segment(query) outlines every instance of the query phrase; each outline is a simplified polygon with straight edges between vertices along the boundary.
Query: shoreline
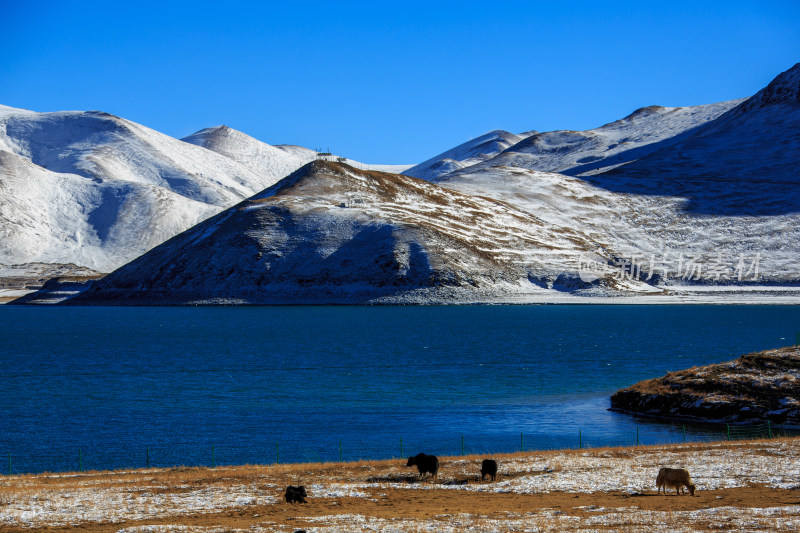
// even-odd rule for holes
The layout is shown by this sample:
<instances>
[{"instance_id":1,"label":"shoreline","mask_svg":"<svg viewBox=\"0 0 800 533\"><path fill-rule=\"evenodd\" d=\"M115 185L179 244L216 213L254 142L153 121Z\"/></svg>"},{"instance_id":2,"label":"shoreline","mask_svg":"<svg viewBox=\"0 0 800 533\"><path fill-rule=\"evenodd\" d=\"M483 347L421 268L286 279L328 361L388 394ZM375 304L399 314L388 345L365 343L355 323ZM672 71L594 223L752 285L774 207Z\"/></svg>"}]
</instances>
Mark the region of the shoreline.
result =
<instances>
[{"instance_id":1,"label":"shoreline","mask_svg":"<svg viewBox=\"0 0 800 533\"><path fill-rule=\"evenodd\" d=\"M800 288L790 294L777 294L782 291L764 291L760 293L744 293L705 295L659 295L595 296L559 295L537 296L521 296L501 298L405 300L355 301L300 300L269 300L261 302L238 298L232 298L176 302L156 298L151 301L123 299L81 303L67 305L74 307L253 307L268 306L272 307L307 306L373 306L377 307L392 306L482 306L525 305L666 305L670 306L693 305L738 306L800 306ZM0 305L17 305L31 307L61 306L73 295L44 295L47 300L14 303L18 299L31 296L38 291L13 291L15 294L4 294L0 290Z\"/></svg>"}]
</instances>

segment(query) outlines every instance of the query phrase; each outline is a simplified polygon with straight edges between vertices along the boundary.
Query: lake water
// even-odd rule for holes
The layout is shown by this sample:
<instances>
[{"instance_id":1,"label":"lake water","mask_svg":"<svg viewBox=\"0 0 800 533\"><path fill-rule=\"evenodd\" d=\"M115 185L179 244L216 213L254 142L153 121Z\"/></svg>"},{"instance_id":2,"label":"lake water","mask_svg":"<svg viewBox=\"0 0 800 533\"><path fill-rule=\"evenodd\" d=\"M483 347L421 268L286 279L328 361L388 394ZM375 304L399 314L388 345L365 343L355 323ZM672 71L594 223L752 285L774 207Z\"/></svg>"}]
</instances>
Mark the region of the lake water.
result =
<instances>
[{"instance_id":1,"label":"lake water","mask_svg":"<svg viewBox=\"0 0 800 533\"><path fill-rule=\"evenodd\" d=\"M360 307L257 307L77 308L0 306L0 473L157 466L262 463L396 457L424 452L437 454L484 453L524 449L626 444L643 443L678 441L684 437L681 424L654 423L607 411L610 394L637 381L688 367L732 359L744 353L792 344L800 327L800 306L544 306ZM710 428L687 426L688 439L705 438Z\"/></svg>"}]
</instances>

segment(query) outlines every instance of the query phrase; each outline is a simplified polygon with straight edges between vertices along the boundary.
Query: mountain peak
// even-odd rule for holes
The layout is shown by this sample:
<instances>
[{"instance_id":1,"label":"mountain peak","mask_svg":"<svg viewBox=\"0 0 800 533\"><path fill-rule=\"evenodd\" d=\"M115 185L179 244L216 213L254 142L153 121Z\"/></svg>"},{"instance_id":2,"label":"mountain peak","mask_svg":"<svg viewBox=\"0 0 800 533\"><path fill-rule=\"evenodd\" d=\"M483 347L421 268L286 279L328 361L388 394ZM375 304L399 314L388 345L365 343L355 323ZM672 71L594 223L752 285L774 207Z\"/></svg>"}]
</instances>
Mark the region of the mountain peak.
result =
<instances>
[{"instance_id":1,"label":"mountain peak","mask_svg":"<svg viewBox=\"0 0 800 533\"><path fill-rule=\"evenodd\" d=\"M483 161L511 147L525 138L524 134L517 135L504 130L493 130L474 138L404 171L403 174L427 180L431 180L455 170Z\"/></svg>"},{"instance_id":2,"label":"mountain peak","mask_svg":"<svg viewBox=\"0 0 800 533\"><path fill-rule=\"evenodd\" d=\"M188 143L206 147L213 143L218 141L223 138L233 137L239 135L244 136L246 135L225 125L222 125L204 128L180 140Z\"/></svg>"},{"instance_id":3,"label":"mountain peak","mask_svg":"<svg viewBox=\"0 0 800 533\"><path fill-rule=\"evenodd\" d=\"M739 106L739 111L747 111L758 108L775 105L800 105L800 63L798 63L775 78L763 89L747 100Z\"/></svg>"}]
</instances>

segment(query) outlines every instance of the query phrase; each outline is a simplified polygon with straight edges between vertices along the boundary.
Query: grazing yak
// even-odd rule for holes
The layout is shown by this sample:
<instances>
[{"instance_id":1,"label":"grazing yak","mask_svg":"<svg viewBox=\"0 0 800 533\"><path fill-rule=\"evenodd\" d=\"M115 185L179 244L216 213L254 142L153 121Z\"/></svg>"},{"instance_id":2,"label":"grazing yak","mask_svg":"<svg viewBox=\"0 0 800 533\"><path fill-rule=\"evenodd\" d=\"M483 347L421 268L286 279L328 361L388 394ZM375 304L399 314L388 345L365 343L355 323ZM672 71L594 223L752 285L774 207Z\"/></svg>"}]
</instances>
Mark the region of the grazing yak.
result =
<instances>
[{"instance_id":1,"label":"grazing yak","mask_svg":"<svg viewBox=\"0 0 800 533\"><path fill-rule=\"evenodd\" d=\"M427 455L423 453L420 453L408 459L407 466L417 466L420 478L426 473L431 473L434 480L438 478L439 460L435 455Z\"/></svg>"},{"instance_id":2,"label":"grazing yak","mask_svg":"<svg viewBox=\"0 0 800 533\"><path fill-rule=\"evenodd\" d=\"M491 459L483 459L481 467L481 476L482 482L485 478L489 474L491 481L495 481L496 473L497 475L498 466L496 461Z\"/></svg>"},{"instance_id":3,"label":"grazing yak","mask_svg":"<svg viewBox=\"0 0 800 533\"><path fill-rule=\"evenodd\" d=\"M663 467L659 471L656 482L659 494L663 486L665 495L668 488L672 487L676 489L676 494L685 493L685 488L688 488L690 495L694 496L696 486L693 482L690 475L686 469L676 469Z\"/></svg>"},{"instance_id":4,"label":"grazing yak","mask_svg":"<svg viewBox=\"0 0 800 533\"><path fill-rule=\"evenodd\" d=\"M304 486L288 486L286 490L285 495L286 502L291 503L307 503L305 499L307 495L306 491Z\"/></svg>"}]
</instances>

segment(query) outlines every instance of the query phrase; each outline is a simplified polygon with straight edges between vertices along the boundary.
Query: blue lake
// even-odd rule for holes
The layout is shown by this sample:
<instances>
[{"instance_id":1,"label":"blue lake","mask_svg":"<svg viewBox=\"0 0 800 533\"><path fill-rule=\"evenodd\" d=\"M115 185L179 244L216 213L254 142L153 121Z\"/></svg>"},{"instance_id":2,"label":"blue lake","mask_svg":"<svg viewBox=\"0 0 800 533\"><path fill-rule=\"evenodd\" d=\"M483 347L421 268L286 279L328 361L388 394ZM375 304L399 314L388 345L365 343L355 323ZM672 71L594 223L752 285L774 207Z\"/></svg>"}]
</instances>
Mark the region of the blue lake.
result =
<instances>
[{"instance_id":1,"label":"blue lake","mask_svg":"<svg viewBox=\"0 0 800 533\"><path fill-rule=\"evenodd\" d=\"M677 442L683 438L684 426L643 420L607 411L609 396L619 388L675 370L734 358L744 353L792 344L800 327L800 306L538 306L366 307L257 307L77 308L0 306L0 473L159 466L257 463L398 457L422 452L439 454L484 453L531 449L636 443ZM688 439L706 438L713 428L686 427Z\"/></svg>"}]
</instances>

